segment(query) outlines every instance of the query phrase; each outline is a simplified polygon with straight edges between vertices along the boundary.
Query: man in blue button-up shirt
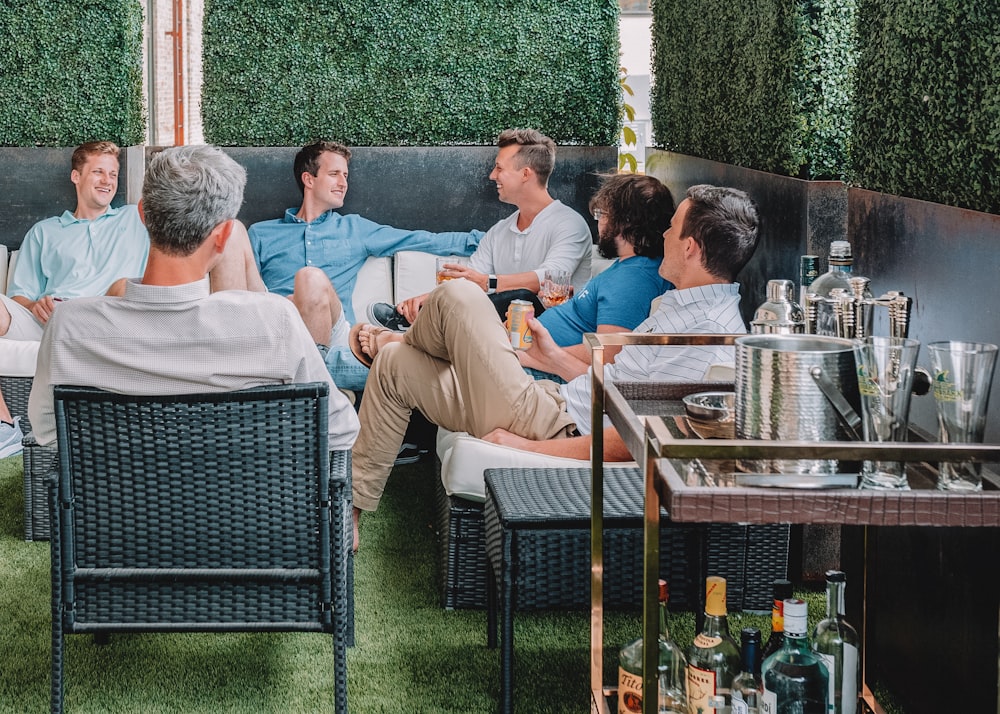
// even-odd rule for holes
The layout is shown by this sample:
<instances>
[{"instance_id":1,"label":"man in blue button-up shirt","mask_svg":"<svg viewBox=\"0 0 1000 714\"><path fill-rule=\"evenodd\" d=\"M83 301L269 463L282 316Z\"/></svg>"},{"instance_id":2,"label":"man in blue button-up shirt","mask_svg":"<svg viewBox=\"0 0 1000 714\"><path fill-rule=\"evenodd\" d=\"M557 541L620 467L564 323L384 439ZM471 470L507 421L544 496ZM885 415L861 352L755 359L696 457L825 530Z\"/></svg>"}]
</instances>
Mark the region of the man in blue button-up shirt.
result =
<instances>
[{"instance_id":1,"label":"man in blue button-up shirt","mask_svg":"<svg viewBox=\"0 0 1000 714\"><path fill-rule=\"evenodd\" d=\"M333 142L322 141L303 147L294 158L294 173L303 197L302 206L288 209L282 218L256 223L249 228L250 241L261 276L269 291L288 296L295 302L319 345L324 343L316 332L326 319L333 325L328 343L327 366L338 387L356 390L363 389L368 370L355 359L348 346L349 331L356 318L351 299L359 271L369 256L388 257L401 250L423 251L443 255L471 255L483 235L482 231L433 233L421 230L405 230L378 224L355 214L343 215L337 212L343 205L348 186L348 168L351 152L346 146Z\"/></svg>"}]
</instances>

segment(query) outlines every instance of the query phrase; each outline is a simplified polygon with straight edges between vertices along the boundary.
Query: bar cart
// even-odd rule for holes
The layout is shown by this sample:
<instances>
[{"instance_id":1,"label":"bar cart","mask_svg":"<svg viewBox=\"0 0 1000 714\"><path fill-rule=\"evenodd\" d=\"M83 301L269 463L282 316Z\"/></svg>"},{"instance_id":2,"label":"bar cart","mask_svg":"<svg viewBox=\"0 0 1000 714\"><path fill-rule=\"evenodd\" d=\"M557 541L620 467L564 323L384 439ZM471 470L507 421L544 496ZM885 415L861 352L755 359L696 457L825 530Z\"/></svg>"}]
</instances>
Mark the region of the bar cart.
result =
<instances>
[{"instance_id":1,"label":"bar cart","mask_svg":"<svg viewBox=\"0 0 1000 714\"><path fill-rule=\"evenodd\" d=\"M742 335L639 334L586 334L592 354L593 374L592 408L593 424L591 523L592 585L591 630L591 711L600 714L611 713L608 701L615 689L604 686L603 657L603 433L605 413L618 431L635 460L641 465L645 482L642 633L645 640L655 642L658 634L657 592L660 510L662 505L674 521L696 523L720 522L824 524L858 526L923 526L1000 527L1000 479L984 470L983 492L967 494L934 490L932 463L970 459L988 463L1000 463L1000 445L931 443L927 435L913 432L907 443L831 442L804 442L687 438L676 404L629 399L619 385L604 382L604 347L631 345L729 345ZM876 459L916 462L910 469L912 491L871 491L852 488L816 489L766 488L742 485L733 466L725 466L739 458L841 459L852 461ZM645 713L656 712L656 647L644 648L643 704ZM861 710L882 711L866 682L867 657L862 658ZM863 600L860 628L864 642L869 604ZM864 598L868 577L866 552L861 562L864 573L862 588Z\"/></svg>"}]
</instances>

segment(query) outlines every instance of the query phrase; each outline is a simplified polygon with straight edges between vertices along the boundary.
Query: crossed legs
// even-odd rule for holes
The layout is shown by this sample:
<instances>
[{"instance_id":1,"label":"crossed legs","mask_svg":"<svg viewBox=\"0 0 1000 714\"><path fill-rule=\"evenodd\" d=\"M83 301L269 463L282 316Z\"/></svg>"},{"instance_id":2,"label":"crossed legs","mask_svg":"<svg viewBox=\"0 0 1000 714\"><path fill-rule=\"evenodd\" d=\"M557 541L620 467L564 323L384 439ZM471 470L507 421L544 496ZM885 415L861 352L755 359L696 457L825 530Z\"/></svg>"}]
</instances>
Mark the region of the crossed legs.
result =
<instances>
[{"instance_id":1,"label":"crossed legs","mask_svg":"<svg viewBox=\"0 0 1000 714\"><path fill-rule=\"evenodd\" d=\"M566 434L575 427L554 384L536 381L524 372L492 304L479 287L458 279L438 287L424 304L417 320L405 335L385 333L367 336L378 341L376 354L360 409L361 430L353 452L353 496L357 510L376 510L413 409L419 409L431 422L454 431L467 431L478 438L499 427L532 439L547 439Z\"/></svg>"}]
</instances>

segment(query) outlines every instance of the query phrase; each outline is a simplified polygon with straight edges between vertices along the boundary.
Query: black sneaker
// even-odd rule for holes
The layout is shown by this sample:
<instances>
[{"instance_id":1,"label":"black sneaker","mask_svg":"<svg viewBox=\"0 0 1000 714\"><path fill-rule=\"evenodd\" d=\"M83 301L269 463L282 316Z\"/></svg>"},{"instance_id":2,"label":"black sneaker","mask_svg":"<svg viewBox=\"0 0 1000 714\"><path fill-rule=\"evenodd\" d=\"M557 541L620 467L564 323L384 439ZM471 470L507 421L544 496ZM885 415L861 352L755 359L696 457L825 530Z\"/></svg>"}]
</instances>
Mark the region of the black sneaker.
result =
<instances>
[{"instance_id":1,"label":"black sneaker","mask_svg":"<svg viewBox=\"0 0 1000 714\"><path fill-rule=\"evenodd\" d=\"M370 304L367 308L367 317L372 324L381 326L398 333L406 332L410 326L410 324L403 315L398 312L394 306L388 303L380 302Z\"/></svg>"},{"instance_id":2,"label":"black sneaker","mask_svg":"<svg viewBox=\"0 0 1000 714\"><path fill-rule=\"evenodd\" d=\"M425 449L420 449L417 445L410 443L403 443L401 446L394 463L395 466L412 464L418 462L424 455L429 452Z\"/></svg>"}]
</instances>

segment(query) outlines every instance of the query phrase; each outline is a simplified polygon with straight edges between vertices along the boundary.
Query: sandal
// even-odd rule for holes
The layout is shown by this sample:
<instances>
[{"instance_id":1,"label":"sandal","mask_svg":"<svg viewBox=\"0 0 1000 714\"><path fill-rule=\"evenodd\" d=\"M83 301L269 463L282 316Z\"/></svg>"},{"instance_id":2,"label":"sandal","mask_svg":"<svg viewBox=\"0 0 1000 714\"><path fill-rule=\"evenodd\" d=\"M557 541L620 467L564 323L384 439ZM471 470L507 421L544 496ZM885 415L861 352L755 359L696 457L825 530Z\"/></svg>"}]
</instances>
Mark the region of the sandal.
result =
<instances>
[{"instance_id":1,"label":"sandal","mask_svg":"<svg viewBox=\"0 0 1000 714\"><path fill-rule=\"evenodd\" d=\"M381 326L365 323L360 323L353 326L350 331L349 338L349 345L352 353L361 364L370 369L374 359L378 353L378 346L375 336L383 332L391 332L386 328ZM365 327L369 327L369 332L371 339L369 345L369 349L373 350L372 354L365 352L362 347L359 337L361 332Z\"/></svg>"}]
</instances>

